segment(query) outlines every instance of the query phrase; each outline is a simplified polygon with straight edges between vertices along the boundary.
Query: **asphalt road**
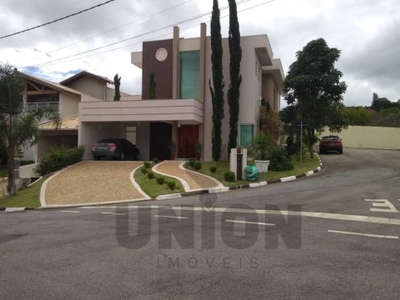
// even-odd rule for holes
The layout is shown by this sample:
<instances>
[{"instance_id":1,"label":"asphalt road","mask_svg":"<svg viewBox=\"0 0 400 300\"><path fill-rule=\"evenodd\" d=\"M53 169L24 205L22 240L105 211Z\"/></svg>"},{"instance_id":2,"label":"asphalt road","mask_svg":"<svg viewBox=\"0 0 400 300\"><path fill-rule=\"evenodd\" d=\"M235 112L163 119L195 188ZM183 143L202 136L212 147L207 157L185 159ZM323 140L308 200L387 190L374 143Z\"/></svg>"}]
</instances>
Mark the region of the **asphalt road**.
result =
<instances>
[{"instance_id":1,"label":"asphalt road","mask_svg":"<svg viewBox=\"0 0 400 300\"><path fill-rule=\"evenodd\" d=\"M400 151L353 150L345 149L344 155L328 154L322 156L326 168L317 175L291 182L209 196L199 196L163 201L148 201L130 205L59 209L0 214L0 299L400 299L400 261L399 257L400 201Z\"/></svg>"}]
</instances>

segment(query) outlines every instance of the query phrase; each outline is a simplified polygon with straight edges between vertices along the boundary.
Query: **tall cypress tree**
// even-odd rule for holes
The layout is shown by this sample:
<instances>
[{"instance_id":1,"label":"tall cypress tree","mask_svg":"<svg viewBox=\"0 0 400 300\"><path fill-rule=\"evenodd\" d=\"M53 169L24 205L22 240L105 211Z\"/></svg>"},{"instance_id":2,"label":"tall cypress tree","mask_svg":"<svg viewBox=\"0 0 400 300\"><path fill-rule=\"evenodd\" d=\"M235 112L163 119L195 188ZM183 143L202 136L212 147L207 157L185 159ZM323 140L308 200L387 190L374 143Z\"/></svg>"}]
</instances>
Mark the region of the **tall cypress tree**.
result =
<instances>
[{"instance_id":1,"label":"tall cypress tree","mask_svg":"<svg viewBox=\"0 0 400 300\"><path fill-rule=\"evenodd\" d=\"M212 51L211 56L213 80L213 88L211 85L211 80L209 80L209 86L212 99L213 114L212 117L213 126L212 141L212 156L214 161L219 161L221 157L222 137L222 121L224 117L224 93L223 70L222 61L223 53L220 20L220 12L218 4L218 0L213 0L213 7L211 23L211 49Z\"/></svg>"},{"instance_id":2,"label":"tall cypress tree","mask_svg":"<svg viewBox=\"0 0 400 300\"><path fill-rule=\"evenodd\" d=\"M115 93L114 97L114 101L120 101L121 95L120 96L120 91L121 77L117 76L119 75L117 73L114 77Z\"/></svg>"},{"instance_id":3,"label":"tall cypress tree","mask_svg":"<svg viewBox=\"0 0 400 300\"><path fill-rule=\"evenodd\" d=\"M230 17L229 30L229 39L230 61L230 84L228 92L228 100L230 116L229 122L230 126L229 141L229 149L236 148L237 144L238 128L238 124L240 105L240 86L242 81L242 77L240 73L240 68L242 56L242 51L240 41L240 32L237 11L236 0L228 0L229 4Z\"/></svg>"}]
</instances>

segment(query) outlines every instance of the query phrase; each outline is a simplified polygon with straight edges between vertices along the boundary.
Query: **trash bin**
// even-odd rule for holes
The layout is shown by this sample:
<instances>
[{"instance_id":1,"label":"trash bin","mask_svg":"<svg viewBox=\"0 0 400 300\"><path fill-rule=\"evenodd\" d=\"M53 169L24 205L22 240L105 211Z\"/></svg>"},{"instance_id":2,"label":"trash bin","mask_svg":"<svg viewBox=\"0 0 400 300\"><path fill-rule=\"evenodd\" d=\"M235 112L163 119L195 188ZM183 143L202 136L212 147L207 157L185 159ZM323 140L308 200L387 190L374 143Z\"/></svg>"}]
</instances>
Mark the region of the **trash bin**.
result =
<instances>
[{"instance_id":1,"label":"trash bin","mask_svg":"<svg viewBox=\"0 0 400 300\"><path fill-rule=\"evenodd\" d=\"M256 165L247 165L245 169L245 175L247 179L247 180L252 181L257 181L258 179L258 169Z\"/></svg>"}]
</instances>

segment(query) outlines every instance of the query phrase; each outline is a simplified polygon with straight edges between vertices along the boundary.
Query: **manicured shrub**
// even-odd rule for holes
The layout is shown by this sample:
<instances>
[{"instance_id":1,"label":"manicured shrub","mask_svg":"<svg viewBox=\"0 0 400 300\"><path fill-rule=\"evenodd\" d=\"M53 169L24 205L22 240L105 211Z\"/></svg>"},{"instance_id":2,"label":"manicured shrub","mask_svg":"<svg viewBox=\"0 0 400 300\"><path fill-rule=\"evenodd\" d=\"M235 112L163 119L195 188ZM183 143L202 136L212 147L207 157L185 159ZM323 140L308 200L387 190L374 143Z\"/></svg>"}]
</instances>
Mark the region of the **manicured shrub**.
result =
<instances>
[{"instance_id":1,"label":"manicured shrub","mask_svg":"<svg viewBox=\"0 0 400 300\"><path fill-rule=\"evenodd\" d=\"M231 171L229 171L225 173L224 177L225 181L231 182L235 181L235 173Z\"/></svg>"},{"instance_id":2,"label":"manicured shrub","mask_svg":"<svg viewBox=\"0 0 400 300\"><path fill-rule=\"evenodd\" d=\"M189 165L192 167L194 167L194 165L196 161L196 159L194 158L189 158Z\"/></svg>"},{"instance_id":3,"label":"manicured shrub","mask_svg":"<svg viewBox=\"0 0 400 300\"><path fill-rule=\"evenodd\" d=\"M291 170L293 169L293 165L291 161L287 157L287 153L285 148L283 147L275 147L271 152L271 156L270 161L269 170L274 171L284 171Z\"/></svg>"},{"instance_id":4,"label":"manicured shrub","mask_svg":"<svg viewBox=\"0 0 400 300\"><path fill-rule=\"evenodd\" d=\"M145 162L144 163L144 167L147 168L151 168L151 163L147 161Z\"/></svg>"},{"instance_id":5,"label":"manicured shrub","mask_svg":"<svg viewBox=\"0 0 400 300\"><path fill-rule=\"evenodd\" d=\"M165 178L163 177L157 177L156 179L158 184L161 185L163 185L165 182Z\"/></svg>"},{"instance_id":6,"label":"manicured shrub","mask_svg":"<svg viewBox=\"0 0 400 300\"><path fill-rule=\"evenodd\" d=\"M195 165L193 166L195 170L200 170L202 166L201 162L197 161L193 164Z\"/></svg>"},{"instance_id":7,"label":"manicured shrub","mask_svg":"<svg viewBox=\"0 0 400 300\"><path fill-rule=\"evenodd\" d=\"M175 190L176 187L176 183L173 181L169 181L167 184L170 189L171 190Z\"/></svg>"},{"instance_id":8,"label":"manicured shrub","mask_svg":"<svg viewBox=\"0 0 400 300\"><path fill-rule=\"evenodd\" d=\"M141 171L144 175L147 173L147 169L146 168L142 168Z\"/></svg>"},{"instance_id":9,"label":"manicured shrub","mask_svg":"<svg viewBox=\"0 0 400 300\"><path fill-rule=\"evenodd\" d=\"M210 166L210 171L211 173L215 173L217 169L217 167L215 166Z\"/></svg>"},{"instance_id":10,"label":"manicured shrub","mask_svg":"<svg viewBox=\"0 0 400 300\"><path fill-rule=\"evenodd\" d=\"M148 172L147 174L147 178L150 180L152 180L154 177L154 173L152 172Z\"/></svg>"},{"instance_id":11,"label":"manicured shrub","mask_svg":"<svg viewBox=\"0 0 400 300\"><path fill-rule=\"evenodd\" d=\"M156 156L153 160L154 165L155 164L158 164L159 162L159 160Z\"/></svg>"},{"instance_id":12,"label":"manicured shrub","mask_svg":"<svg viewBox=\"0 0 400 300\"><path fill-rule=\"evenodd\" d=\"M73 148L68 148L64 146L60 146L58 147L54 147L49 154L45 155L41 160L36 170L41 176L51 173L55 172L64 168L82 161L85 150L85 146L80 146Z\"/></svg>"}]
</instances>

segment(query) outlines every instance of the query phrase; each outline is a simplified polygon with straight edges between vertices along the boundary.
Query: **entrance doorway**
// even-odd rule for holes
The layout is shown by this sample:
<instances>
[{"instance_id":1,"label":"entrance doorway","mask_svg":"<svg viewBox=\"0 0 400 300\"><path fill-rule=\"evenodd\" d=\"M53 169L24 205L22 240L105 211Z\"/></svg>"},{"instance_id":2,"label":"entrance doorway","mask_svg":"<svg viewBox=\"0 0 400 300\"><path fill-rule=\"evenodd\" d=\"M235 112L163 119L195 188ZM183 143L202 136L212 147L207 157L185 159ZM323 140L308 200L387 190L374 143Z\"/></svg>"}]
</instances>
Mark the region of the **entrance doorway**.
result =
<instances>
[{"instance_id":1,"label":"entrance doorway","mask_svg":"<svg viewBox=\"0 0 400 300\"><path fill-rule=\"evenodd\" d=\"M167 123L160 122L150 123L150 159L158 158L160 160L170 160L169 144L171 143L172 133L172 125Z\"/></svg>"},{"instance_id":2,"label":"entrance doorway","mask_svg":"<svg viewBox=\"0 0 400 300\"><path fill-rule=\"evenodd\" d=\"M195 147L197 140L198 142L199 134L199 126L197 125L181 125L178 129L178 156L181 158L188 158L195 157Z\"/></svg>"}]
</instances>

